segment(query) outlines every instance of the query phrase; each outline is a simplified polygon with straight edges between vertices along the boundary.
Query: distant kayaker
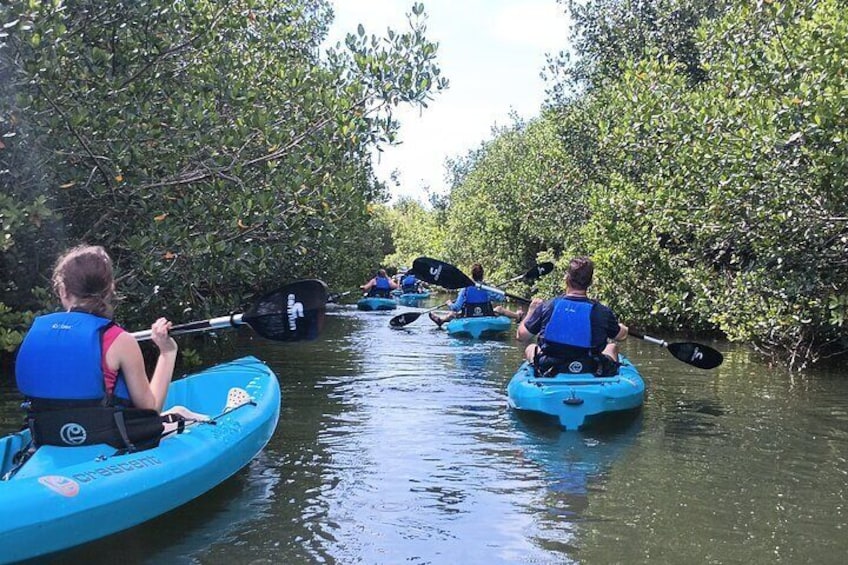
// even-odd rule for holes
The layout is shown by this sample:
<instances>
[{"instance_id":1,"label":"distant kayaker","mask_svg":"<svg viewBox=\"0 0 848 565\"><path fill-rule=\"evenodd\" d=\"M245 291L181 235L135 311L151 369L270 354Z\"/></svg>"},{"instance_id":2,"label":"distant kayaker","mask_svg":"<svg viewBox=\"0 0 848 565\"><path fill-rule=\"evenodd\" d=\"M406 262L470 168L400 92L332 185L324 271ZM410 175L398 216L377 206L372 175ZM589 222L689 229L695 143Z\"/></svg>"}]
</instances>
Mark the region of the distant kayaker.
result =
<instances>
[{"instance_id":1,"label":"distant kayaker","mask_svg":"<svg viewBox=\"0 0 848 565\"><path fill-rule=\"evenodd\" d=\"M520 310L514 312L500 305L493 306L491 302L498 302L504 300L504 295L499 293L489 291L473 286L460 289L456 300L448 303L449 312L441 317L433 312L429 312L430 319L439 326L457 317L472 317L504 315L516 320L520 320L524 313ZM472 265L471 278L476 283L483 284L484 272L482 264L476 263Z\"/></svg>"},{"instance_id":2,"label":"distant kayaker","mask_svg":"<svg viewBox=\"0 0 848 565\"><path fill-rule=\"evenodd\" d=\"M178 349L176 342L168 334L172 322L164 318L157 319L151 327L152 339L160 351L152 378L148 378L140 346L132 335L113 322L115 287L112 259L101 246L77 246L58 259L53 272L53 287L65 310L37 317L22 343L16 359L16 377L18 388L28 400L28 422L36 443L67 446L104 443L133 448L141 442L157 443L163 429L161 411L172 378ZM182 408L176 408L174 412L197 416Z\"/></svg>"},{"instance_id":3,"label":"distant kayaker","mask_svg":"<svg viewBox=\"0 0 848 565\"><path fill-rule=\"evenodd\" d=\"M394 280L390 279L385 269L381 268L377 272L376 276L359 287L370 297L376 297L389 298L390 296L391 290L399 288L399 286Z\"/></svg>"},{"instance_id":4,"label":"distant kayaker","mask_svg":"<svg viewBox=\"0 0 848 565\"><path fill-rule=\"evenodd\" d=\"M423 282L418 279L412 271L408 271L401 280L401 286L402 292L407 293L416 293L421 292Z\"/></svg>"},{"instance_id":5,"label":"distant kayaker","mask_svg":"<svg viewBox=\"0 0 848 565\"><path fill-rule=\"evenodd\" d=\"M519 325L516 338L526 343L538 334L538 344L529 344L525 350L525 357L543 374L566 372L590 372L600 376L616 375L619 365L619 354L617 341L625 339L629 329L620 323L610 308L597 301L588 298L587 291L593 280L594 265L589 257L575 257L570 262L565 278L565 293L547 302L537 298L532 300L524 320Z\"/></svg>"}]
</instances>

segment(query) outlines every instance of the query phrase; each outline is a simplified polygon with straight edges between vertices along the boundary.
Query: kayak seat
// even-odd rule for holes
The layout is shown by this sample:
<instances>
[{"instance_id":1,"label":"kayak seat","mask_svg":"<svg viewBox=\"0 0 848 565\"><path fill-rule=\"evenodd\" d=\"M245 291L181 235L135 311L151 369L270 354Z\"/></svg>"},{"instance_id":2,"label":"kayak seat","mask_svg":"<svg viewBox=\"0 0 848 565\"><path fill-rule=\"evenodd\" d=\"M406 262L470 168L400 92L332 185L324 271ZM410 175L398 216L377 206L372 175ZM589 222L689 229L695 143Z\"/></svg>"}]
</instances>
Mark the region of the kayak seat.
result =
<instances>
[{"instance_id":1,"label":"kayak seat","mask_svg":"<svg viewBox=\"0 0 848 565\"><path fill-rule=\"evenodd\" d=\"M591 374L597 377L609 377L617 375L620 364L602 354L597 355L577 357L570 359L563 359L543 354L538 348L533 361L534 377L539 378L551 378L559 374Z\"/></svg>"}]
</instances>

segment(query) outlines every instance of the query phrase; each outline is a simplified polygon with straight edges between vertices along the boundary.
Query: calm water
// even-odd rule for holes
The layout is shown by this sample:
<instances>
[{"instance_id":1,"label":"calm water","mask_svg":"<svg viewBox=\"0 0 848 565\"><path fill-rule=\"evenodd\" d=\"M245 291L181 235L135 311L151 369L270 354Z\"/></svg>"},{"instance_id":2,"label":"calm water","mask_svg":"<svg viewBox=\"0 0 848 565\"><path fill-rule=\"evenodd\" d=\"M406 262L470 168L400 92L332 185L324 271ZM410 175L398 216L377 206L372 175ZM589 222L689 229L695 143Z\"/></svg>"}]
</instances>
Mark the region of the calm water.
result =
<instances>
[{"instance_id":1,"label":"calm water","mask_svg":"<svg viewBox=\"0 0 848 565\"><path fill-rule=\"evenodd\" d=\"M399 312L362 314L349 305L333 308L320 341L306 344L274 344L240 332L239 353L257 355L277 371L283 390L283 408L278 430L265 451L238 475L194 502L135 529L57 556L53 562L124 563L763 563L844 563L848 554L848 372L797 377L759 365L743 351L718 343L726 362L718 370L702 371L677 361L665 349L630 338L623 349L644 375L649 391L642 415L633 421L602 432L562 432L541 423L518 418L506 406L505 388L522 355L514 340L482 341L451 339L423 316L403 330L389 329L388 320ZM8 432L18 417L8 377L3 379L0 421Z\"/></svg>"}]
</instances>

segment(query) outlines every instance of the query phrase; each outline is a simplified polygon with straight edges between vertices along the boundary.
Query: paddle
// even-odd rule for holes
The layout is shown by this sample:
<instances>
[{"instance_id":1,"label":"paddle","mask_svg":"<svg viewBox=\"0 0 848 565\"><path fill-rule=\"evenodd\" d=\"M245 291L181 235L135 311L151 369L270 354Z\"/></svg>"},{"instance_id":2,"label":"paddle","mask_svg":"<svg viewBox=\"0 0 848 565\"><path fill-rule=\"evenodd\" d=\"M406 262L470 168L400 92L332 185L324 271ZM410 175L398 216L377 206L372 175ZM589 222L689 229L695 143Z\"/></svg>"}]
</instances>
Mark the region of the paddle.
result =
<instances>
[{"instance_id":1,"label":"paddle","mask_svg":"<svg viewBox=\"0 0 848 565\"><path fill-rule=\"evenodd\" d=\"M641 334L633 330L629 330L628 335L667 348L675 358L683 362L702 369L711 369L719 366L723 361L723 355L718 351L708 346L702 344L690 342L685 342L669 343L664 340Z\"/></svg>"},{"instance_id":2,"label":"paddle","mask_svg":"<svg viewBox=\"0 0 848 565\"><path fill-rule=\"evenodd\" d=\"M452 265L433 259L423 257L415 260L413 266L413 270L418 277L430 284L438 284L443 287L453 289L474 286L476 283L457 268ZM415 321L423 314L431 312L447 306L448 301L432 308L418 312L407 312L394 317L389 322L391 327L402 327ZM532 281L550 272L553 268L553 263L545 262L535 266L523 274L511 279L504 284L518 280ZM528 299L506 293L496 288L483 285L479 285L484 289L496 292L525 303L529 303ZM422 274L426 268L427 277ZM443 282L437 282L439 278Z\"/></svg>"},{"instance_id":3,"label":"paddle","mask_svg":"<svg viewBox=\"0 0 848 565\"><path fill-rule=\"evenodd\" d=\"M296 281L259 297L247 312L234 314L173 326L169 333L173 336L243 325L247 325L264 338L276 341L289 341L310 340L316 338L323 325L327 295L327 287L324 282L316 279ZM151 329L132 333L133 337L140 341L151 339Z\"/></svg>"},{"instance_id":4,"label":"paddle","mask_svg":"<svg viewBox=\"0 0 848 565\"><path fill-rule=\"evenodd\" d=\"M439 260L426 257L420 257L414 260L413 269L417 277L431 284L437 284L448 289L459 289L478 284L456 267L450 264ZM525 273L498 285L502 286L521 279L530 282L552 271L554 266L552 262L543 262L533 267ZM503 292L497 289L493 289L497 292Z\"/></svg>"},{"instance_id":5,"label":"paddle","mask_svg":"<svg viewBox=\"0 0 848 565\"><path fill-rule=\"evenodd\" d=\"M449 289L459 289L471 286L476 286L482 289L504 295L520 302L529 303L529 299L508 293L498 288L483 284L478 284L456 267L450 264L431 258L421 257L414 260L413 269L418 277L432 284L437 284ZM512 279L506 283L521 279L532 281L552 271L553 263L547 262L535 266L525 273Z\"/></svg>"},{"instance_id":6,"label":"paddle","mask_svg":"<svg viewBox=\"0 0 848 565\"><path fill-rule=\"evenodd\" d=\"M417 277L431 284L436 284L448 289L459 289L475 285L474 281L460 270L454 266L435 259L424 257L419 257L413 261L413 271Z\"/></svg>"},{"instance_id":7,"label":"paddle","mask_svg":"<svg viewBox=\"0 0 848 565\"><path fill-rule=\"evenodd\" d=\"M346 292L338 293L330 293L327 298L327 303L337 303L339 299L348 295L351 294L351 291L344 291Z\"/></svg>"}]
</instances>

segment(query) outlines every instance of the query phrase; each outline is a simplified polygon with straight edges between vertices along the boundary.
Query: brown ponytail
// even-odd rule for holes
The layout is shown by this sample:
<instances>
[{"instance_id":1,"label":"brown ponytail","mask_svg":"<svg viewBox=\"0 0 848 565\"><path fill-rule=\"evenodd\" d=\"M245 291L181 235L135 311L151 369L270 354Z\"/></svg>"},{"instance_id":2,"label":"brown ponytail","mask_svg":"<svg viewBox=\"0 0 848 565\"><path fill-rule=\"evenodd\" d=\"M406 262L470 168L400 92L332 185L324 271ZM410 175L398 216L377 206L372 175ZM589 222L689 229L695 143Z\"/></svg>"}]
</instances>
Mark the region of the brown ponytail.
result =
<instances>
[{"instance_id":1,"label":"brown ponytail","mask_svg":"<svg viewBox=\"0 0 848 565\"><path fill-rule=\"evenodd\" d=\"M113 265L111 259L102 246L81 245L71 249L59 258L54 268L52 281L54 290L58 295L62 287L75 308L109 319L114 316L114 282Z\"/></svg>"}]
</instances>

